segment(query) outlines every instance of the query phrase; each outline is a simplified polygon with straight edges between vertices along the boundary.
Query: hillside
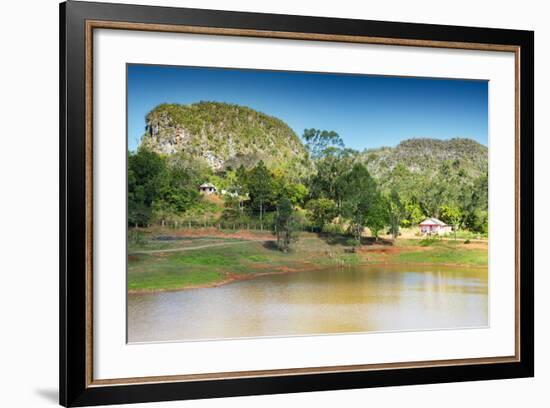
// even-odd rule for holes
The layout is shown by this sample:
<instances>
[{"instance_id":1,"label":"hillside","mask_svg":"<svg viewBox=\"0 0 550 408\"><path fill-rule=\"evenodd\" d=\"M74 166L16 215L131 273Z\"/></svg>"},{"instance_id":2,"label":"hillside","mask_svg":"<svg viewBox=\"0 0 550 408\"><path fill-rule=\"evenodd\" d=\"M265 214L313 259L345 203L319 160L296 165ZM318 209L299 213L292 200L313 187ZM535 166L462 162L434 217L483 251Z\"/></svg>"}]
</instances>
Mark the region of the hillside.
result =
<instances>
[{"instance_id":1,"label":"hillside","mask_svg":"<svg viewBox=\"0 0 550 408\"><path fill-rule=\"evenodd\" d=\"M159 154L171 154L182 151L196 157L202 157L215 171L230 167L235 168L242 164L248 167L255 165L259 160L263 160L269 167L285 164L292 160L305 163L306 151L299 138L289 126L279 119L243 106L214 102L201 102L188 105L162 104L153 109L146 117L146 133L142 139L142 145Z\"/></svg>"},{"instance_id":2,"label":"hillside","mask_svg":"<svg viewBox=\"0 0 550 408\"><path fill-rule=\"evenodd\" d=\"M394 148L386 147L375 149L368 149L361 153L361 160L366 164L369 171L375 178L383 178L395 168L398 164L403 166L413 173L437 172L443 163L448 163L456 172L460 171L465 176L469 178L476 178L486 173L488 166L488 148L473 140L460 138L441 140L425 138L418 139L410 139L403 141Z\"/></svg>"},{"instance_id":3,"label":"hillside","mask_svg":"<svg viewBox=\"0 0 550 408\"><path fill-rule=\"evenodd\" d=\"M200 102L188 105L162 104L153 109L146 117L146 132L142 138L142 145L157 153L168 154L184 151L192 156L203 158L213 170L222 170L228 167L235 168L242 164L249 168L262 159L269 167L286 166L291 160L309 168L305 147L300 139L288 125L281 120L244 106L215 102ZM403 141L395 147L384 147L373 149L367 149L359 154L358 160L365 163L371 175L378 179L384 178L399 164L413 173L437 172L442 163L452 163L454 170L460 170L469 178L475 178L487 172L488 162L488 148L472 140L458 138L447 140L417 138Z\"/></svg>"},{"instance_id":4,"label":"hillside","mask_svg":"<svg viewBox=\"0 0 550 408\"><path fill-rule=\"evenodd\" d=\"M200 222L205 223L205 213L212 205L198 193L198 186L208 181L222 190L244 191L248 196L246 202L238 201L238 207L230 207L236 203L225 202L221 219L231 223L244 222L248 225L259 225L263 230L264 212L273 214L282 199L304 209L310 215L316 211L321 218L309 219L312 228L322 228L325 222L319 206L346 218L356 217L376 235L388 222L383 215L402 207L400 224L405 226L416 225L427 216L450 220L444 213L459 213L462 225L470 231L486 233L488 224L488 148L470 139L411 139L403 141L396 146L359 151L332 146L333 133L313 129L319 137L307 140L307 148L289 126L279 119L246 107L214 102L201 102L189 105L163 104L153 109L146 117L146 132L140 141L143 148L129 154L129 224L134 225L147 225L152 221L166 221L167 217L191 217L193 223L198 221L194 214L201 214ZM320 148L322 153L310 160L308 150ZM371 218L364 218L369 211L373 211ZM166 160L158 155L172 156ZM241 164L246 168L237 171ZM376 183L369 182L372 176ZM265 165L259 165L261 159Z\"/></svg>"}]
</instances>

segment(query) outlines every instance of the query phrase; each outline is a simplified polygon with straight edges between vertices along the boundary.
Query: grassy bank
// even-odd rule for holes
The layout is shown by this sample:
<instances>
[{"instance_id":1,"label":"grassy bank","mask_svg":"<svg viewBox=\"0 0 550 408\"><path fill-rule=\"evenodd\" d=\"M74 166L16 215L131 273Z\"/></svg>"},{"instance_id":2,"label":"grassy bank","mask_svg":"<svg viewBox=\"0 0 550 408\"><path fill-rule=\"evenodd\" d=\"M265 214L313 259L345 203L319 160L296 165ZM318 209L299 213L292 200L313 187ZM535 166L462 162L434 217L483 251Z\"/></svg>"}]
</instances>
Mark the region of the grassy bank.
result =
<instances>
[{"instance_id":1,"label":"grassy bank","mask_svg":"<svg viewBox=\"0 0 550 408\"><path fill-rule=\"evenodd\" d=\"M196 287L213 286L236 280L272 273L288 273L303 270L312 270L324 267L380 263L443 264L448 265L487 266L487 243L472 243L466 244L462 241L424 241L401 239L394 244L388 241L368 242L352 254L345 237L330 237L309 233L303 233L291 252L286 255L276 249L272 236L268 233L245 233L207 230L190 232L173 230L167 231L155 230L143 238L135 241L130 241L128 261L128 288L131 293L146 291L173 290Z\"/></svg>"},{"instance_id":2,"label":"grassy bank","mask_svg":"<svg viewBox=\"0 0 550 408\"><path fill-rule=\"evenodd\" d=\"M419 263L440 264L473 266L487 266L488 262L488 247L487 242L479 242L471 243L467 240L455 240L402 240L398 241L396 247L397 251L390 259L391 262L402 263Z\"/></svg>"}]
</instances>

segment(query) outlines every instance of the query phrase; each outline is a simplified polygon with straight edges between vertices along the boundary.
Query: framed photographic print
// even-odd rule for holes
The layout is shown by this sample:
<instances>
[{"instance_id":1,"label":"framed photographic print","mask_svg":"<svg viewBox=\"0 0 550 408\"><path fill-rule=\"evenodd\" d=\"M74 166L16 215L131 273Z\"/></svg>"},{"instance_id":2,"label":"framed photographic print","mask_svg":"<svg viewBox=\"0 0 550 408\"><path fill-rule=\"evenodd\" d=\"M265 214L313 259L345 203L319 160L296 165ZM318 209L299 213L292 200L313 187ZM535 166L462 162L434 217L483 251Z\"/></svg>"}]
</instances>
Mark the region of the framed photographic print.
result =
<instances>
[{"instance_id":1,"label":"framed photographic print","mask_svg":"<svg viewBox=\"0 0 550 408\"><path fill-rule=\"evenodd\" d=\"M60 282L60 403L66 406L79 406L534 376L533 277L533 205L534 33L524 31L80 2L61 3L60 142L61 223Z\"/></svg>"}]
</instances>

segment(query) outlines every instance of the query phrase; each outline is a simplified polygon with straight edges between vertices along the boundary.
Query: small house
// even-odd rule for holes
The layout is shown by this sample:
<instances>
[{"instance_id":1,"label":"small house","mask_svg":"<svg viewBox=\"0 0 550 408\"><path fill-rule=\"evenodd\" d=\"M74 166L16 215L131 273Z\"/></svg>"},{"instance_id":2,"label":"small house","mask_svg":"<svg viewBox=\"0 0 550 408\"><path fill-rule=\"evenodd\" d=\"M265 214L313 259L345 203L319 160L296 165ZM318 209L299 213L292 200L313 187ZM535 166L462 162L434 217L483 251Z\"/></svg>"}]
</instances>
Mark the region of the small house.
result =
<instances>
[{"instance_id":1,"label":"small house","mask_svg":"<svg viewBox=\"0 0 550 408\"><path fill-rule=\"evenodd\" d=\"M436 234L441 235L452 232L452 227L448 225L436 218L428 218L419 224L420 230L422 234L427 235Z\"/></svg>"},{"instance_id":2,"label":"small house","mask_svg":"<svg viewBox=\"0 0 550 408\"><path fill-rule=\"evenodd\" d=\"M201 194L209 195L212 194L216 193L217 191L216 187L213 184L209 183L204 183L198 187Z\"/></svg>"}]
</instances>

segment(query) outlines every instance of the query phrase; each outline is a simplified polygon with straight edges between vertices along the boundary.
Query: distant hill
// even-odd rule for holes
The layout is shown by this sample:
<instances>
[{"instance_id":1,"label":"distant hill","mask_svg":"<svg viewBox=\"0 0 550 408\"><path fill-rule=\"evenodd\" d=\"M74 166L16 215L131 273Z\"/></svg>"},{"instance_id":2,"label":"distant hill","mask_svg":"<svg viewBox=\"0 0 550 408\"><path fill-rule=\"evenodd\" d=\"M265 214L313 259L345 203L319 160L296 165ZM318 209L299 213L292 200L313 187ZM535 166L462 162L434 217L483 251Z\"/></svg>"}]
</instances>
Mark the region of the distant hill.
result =
<instances>
[{"instance_id":1,"label":"distant hill","mask_svg":"<svg viewBox=\"0 0 550 408\"><path fill-rule=\"evenodd\" d=\"M460 172L468 178L476 178L486 173L488 168L488 148L471 139L458 138L447 140L441 140L426 138L404 140L395 147L385 147L374 149L367 149L361 153L360 160L366 164L369 171L376 178L383 178L398 165L402 165L413 173L438 172L442 164L446 163L450 165L455 172Z\"/></svg>"},{"instance_id":2,"label":"distant hill","mask_svg":"<svg viewBox=\"0 0 550 408\"><path fill-rule=\"evenodd\" d=\"M223 170L229 167L236 168L242 164L249 169L262 159L270 169L278 166L287 167L292 162L291 168L302 175L309 174L312 164L308 158L307 150L300 139L288 125L279 119L244 106L215 102L200 102L188 105L172 104L162 104L154 108L146 117L146 132L142 138L142 145L157 153L170 155L182 151L193 157L202 158L215 171ZM442 140L426 138L415 138L403 141L396 146L367 149L357 154L355 160L365 163L372 176L384 183L397 167L406 169L413 175L422 176L428 179L441 175L443 165L450 167L449 174L458 175L467 182L471 181L487 173L488 163L488 148L473 140L461 138Z\"/></svg>"},{"instance_id":3,"label":"distant hill","mask_svg":"<svg viewBox=\"0 0 550 408\"><path fill-rule=\"evenodd\" d=\"M232 104L213 102L200 102L188 105L172 104L162 104L153 109L146 117L147 130L142 139L142 145L158 153L169 154L184 151L192 156L201 157L216 171L229 167L236 168L242 164L249 168L262 159L269 168L285 164L292 160L307 166L307 157L306 150L298 137L290 127L281 120L250 108Z\"/></svg>"}]
</instances>

